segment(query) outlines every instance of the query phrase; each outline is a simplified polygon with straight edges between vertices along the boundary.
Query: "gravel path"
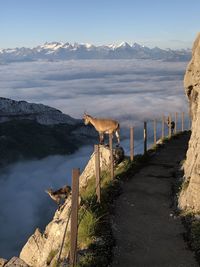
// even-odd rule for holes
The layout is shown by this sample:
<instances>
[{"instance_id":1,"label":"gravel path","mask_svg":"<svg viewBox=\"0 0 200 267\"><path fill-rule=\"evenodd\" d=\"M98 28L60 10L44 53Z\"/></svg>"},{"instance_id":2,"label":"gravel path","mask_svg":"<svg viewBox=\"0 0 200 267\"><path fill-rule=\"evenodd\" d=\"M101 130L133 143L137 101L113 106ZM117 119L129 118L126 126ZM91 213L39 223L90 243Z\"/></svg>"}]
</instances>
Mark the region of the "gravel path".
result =
<instances>
[{"instance_id":1,"label":"gravel path","mask_svg":"<svg viewBox=\"0 0 200 267\"><path fill-rule=\"evenodd\" d=\"M116 241L116 246L114 249L114 257L112 267L120 266L123 267L194 267L199 266L196 261L192 252L188 249L186 244L183 239L183 232L185 231L180 219L174 215L171 207L172 201L171 195L172 193L172 184L174 180L174 172L178 170L180 161L184 159L187 148L188 140L188 135L183 135L177 139L172 140L154 156L146 166L131 179L123 184L123 192L117 200L115 208L115 214L113 218L113 230Z\"/></svg>"}]
</instances>

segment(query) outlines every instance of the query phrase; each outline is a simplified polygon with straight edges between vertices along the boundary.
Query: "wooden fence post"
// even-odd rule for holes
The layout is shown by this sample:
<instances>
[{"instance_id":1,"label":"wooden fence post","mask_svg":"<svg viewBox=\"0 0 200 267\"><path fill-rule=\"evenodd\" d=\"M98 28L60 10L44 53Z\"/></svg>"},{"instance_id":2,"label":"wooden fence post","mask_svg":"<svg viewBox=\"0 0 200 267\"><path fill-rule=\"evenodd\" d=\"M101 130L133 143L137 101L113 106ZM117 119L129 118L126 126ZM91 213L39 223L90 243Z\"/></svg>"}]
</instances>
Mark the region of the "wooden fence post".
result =
<instances>
[{"instance_id":1,"label":"wooden fence post","mask_svg":"<svg viewBox=\"0 0 200 267\"><path fill-rule=\"evenodd\" d=\"M153 122L154 134L154 145L156 145L157 139L157 122L155 118Z\"/></svg>"},{"instance_id":2,"label":"wooden fence post","mask_svg":"<svg viewBox=\"0 0 200 267\"><path fill-rule=\"evenodd\" d=\"M72 208L71 215L71 230L70 249L70 265L71 267L75 267L77 262L77 244L78 226L78 206L79 188L79 180L80 170L78 169L73 169L72 172L72 204L71 210Z\"/></svg>"},{"instance_id":3,"label":"wooden fence post","mask_svg":"<svg viewBox=\"0 0 200 267\"><path fill-rule=\"evenodd\" d=\"M130 160L133 161L134 159L134 127L130 127Z\"/></svg>"},{"instance_id":4,"label":"wooden fence post","mask_svg":"<svg viewBox=\"0 0 200 267\"><path fill-rule=\"evenodd\" d=\"M175 130L174 128L175 135L177 133L178 129L177 125L178 121L178 113L176 111L175 116Z\"/></svg>"},{"instance_id":5,"label":"wooden fence post","mask_svg":"<svg viewBox=\"0 0 200 267\"><path fill-rule=\"evenodd\" d=\"M182 112L182 133L184 130L184 112Z\"/></svg>"},{"instance_id":6,"label":"wooden fence post","mask_svg":"<svg viewBox=\"0 0 200 267\"><path fill-rule=\"evenodd\" d=\"M147 151L147 122L144 122L144 155Z\"/></svg>"},{"instance_id":7,"label":"wooden fence post","mask_svg":"<svg viewBox=\"0 0 200 267\"><path fill-rule=\"evenodd\" d=\"M100 160L99 145L95 145L95 168L96 184L96 188L97 202L100 203L101 199L101 191L100 176Z\"/></svg>"},{"instance_id":8,"label":"wooden fence post","mask_svg":"<svg viewBox=\"0 0 200 267\"><path fill-rule=\"evenodd\" d=\"M162 116L162 139L164 139L165 135L165 116Z\"/></svg>"},{"instance_id":9,"label":"wooden fence post","mask_svg":"<svg viewBox=\"0 0 200 267\"><path fill-rule=\"evenodd\" d=\"M110 168L111 180L115 179L114 178L114 167L113 152L113 135L111 134L109 134L109 141L110 155Z\"/></svg>"}]
</instances>

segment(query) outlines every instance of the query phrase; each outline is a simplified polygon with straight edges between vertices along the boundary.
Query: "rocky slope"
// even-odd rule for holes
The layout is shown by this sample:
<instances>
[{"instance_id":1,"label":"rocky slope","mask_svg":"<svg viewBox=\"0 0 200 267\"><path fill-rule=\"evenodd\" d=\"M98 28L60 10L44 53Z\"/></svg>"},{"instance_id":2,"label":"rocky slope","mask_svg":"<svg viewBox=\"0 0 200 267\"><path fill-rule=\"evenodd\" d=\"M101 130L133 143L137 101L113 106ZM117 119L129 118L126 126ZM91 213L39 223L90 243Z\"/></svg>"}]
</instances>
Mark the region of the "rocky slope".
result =
<instances>
[{"instance_id":1,"label":"rocky slope","mask_svg":"<svg viewBox=\"0 0 200 267\"><path fill-rule=\"evenodd\" d=\"M200 90L200 32L194 43L192 55L192 59L189 64L187 68L184 80L184 84L186 93L189 100L190 107L190 111L192 118L192 132L189 144L186 161L185 160L184 166L185 178L184 185L181 192L179 200L179 205L181 209L185 209L189 211L200 212L200 186L199 188L200 181L200 96L199 98Z\"/></svg>"},{"instance_id":2,"label":"rocky slope","mask_svg":"<svg viewBox=\"0 0 200 267\"><path fill-rule=\"evenodd\" d=\"M47 225L45 230L43 233L38 229L35 230L34 234L30 237L20 253L20 258L24 261L29 265L35 267L44 267L48 265L53 266L57 260L58 255L67 221L69 214L71 203L71 195L68 198L60 209L56 211L52 221ZM89 180L94 177L95 169L95 154L93 153L88 163L85 168L80 177L80 190L86 188ZM106 147L100 145L100 160L101 170L105 170L108 169L110 162L110 150ZM114 154L114 158L119 160L118 156L121 155L121 149L116 149ZM66 247L64 247L63 254L66 258L67 252ZM70 229L70 223L68 226L67 233Z\"/></svg>"},{"instance_id":3,"label":"rocky slope","mask_svg":"<svg viewBox=\"0 0 200 267\"><path fill-rule=\"evenodd\" d=\"M9 261L2 258L0 258L0 267L29 267L24 261L16 257L14 257L9 260Z\"/></svg>"}]
</instances>

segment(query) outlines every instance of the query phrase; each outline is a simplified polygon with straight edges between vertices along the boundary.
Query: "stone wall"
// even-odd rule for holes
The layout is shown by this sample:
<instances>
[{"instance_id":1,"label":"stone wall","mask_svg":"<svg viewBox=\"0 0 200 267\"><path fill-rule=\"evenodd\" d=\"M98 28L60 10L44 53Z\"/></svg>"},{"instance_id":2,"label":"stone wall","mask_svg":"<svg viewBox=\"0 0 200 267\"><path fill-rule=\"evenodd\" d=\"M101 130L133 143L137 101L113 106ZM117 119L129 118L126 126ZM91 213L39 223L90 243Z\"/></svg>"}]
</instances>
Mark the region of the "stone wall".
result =
<instances>
[{"instance_id":1,"label":"stone wall","mask_svg":"<svg viewBox=\"0 0 200 267\"><path fill-rule=\"evenodd\" d=\"M199 33L194 43L193 48L192 58L187 68L184 80L185 91L189 101L190 112L192 120L192 132L191 137L189 143L186 160L184 164L184 168L185 178L184 185L179 198L179 208L190 211L199 212L200 210L200 96L199 98L200 90L200 33Z\"/></svg>"}]
</instances>

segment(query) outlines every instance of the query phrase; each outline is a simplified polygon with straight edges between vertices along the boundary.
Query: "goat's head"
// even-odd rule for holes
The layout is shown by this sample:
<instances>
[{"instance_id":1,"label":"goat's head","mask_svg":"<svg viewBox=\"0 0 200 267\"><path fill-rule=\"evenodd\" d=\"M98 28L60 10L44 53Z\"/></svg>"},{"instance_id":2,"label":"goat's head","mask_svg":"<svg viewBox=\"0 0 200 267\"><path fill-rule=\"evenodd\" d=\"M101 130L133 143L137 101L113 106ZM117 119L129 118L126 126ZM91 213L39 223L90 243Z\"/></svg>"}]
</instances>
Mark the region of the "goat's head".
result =
<instances>
[{"instance_id":1,"label":"goat's head","mask_svg":"<svg viewBox=\"0 0 200 267\"><path fill-rule=\"evenodd\" d=\"M83 118L85 125L88 125L90 120L89 119L89 115L85 113L84 114Z\"/></svg>"},{"instance_id":2,"label":"goat's head","mask_svg":"<svg viewBox=\"0 0 200 267\"><path fill-rule=\"evenodd\" d=\"M50 195L54 192L53 191L52 189L48 189L44 191L46 192L46 193Z\"/></svg>"}]
</instances>

